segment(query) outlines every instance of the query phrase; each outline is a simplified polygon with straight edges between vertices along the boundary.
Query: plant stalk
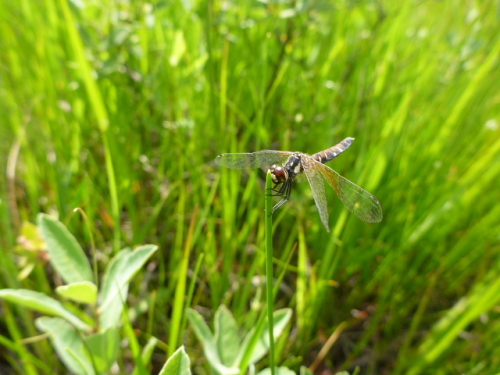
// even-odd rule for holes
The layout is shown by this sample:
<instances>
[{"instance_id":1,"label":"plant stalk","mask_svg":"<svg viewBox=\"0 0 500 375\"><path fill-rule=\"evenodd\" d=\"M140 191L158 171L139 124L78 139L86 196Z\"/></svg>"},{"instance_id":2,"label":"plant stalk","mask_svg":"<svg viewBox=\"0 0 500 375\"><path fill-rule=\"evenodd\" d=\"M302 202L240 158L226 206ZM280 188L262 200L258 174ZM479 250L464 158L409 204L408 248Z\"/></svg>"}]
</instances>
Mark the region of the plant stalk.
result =
<instances>
[{"instance_id":1,"label":"plant stalk","mask_svg":"<svg viewBox=\"0 0 500 375\"><path fill-rule=\"evenodd\" d=\"M270 357L269 362L271 370L271 374L275 375L275 361L274 338L273 330L274 330L273 314L274 308L273 279L273 259L272 236L272 195L269 190L272 189L273 184L270 172L268 170L266 178L265 214L265 227L266 249L266 265L267 307L269 339L270 340L269 349Z\"/></svg>"}]
</instances>

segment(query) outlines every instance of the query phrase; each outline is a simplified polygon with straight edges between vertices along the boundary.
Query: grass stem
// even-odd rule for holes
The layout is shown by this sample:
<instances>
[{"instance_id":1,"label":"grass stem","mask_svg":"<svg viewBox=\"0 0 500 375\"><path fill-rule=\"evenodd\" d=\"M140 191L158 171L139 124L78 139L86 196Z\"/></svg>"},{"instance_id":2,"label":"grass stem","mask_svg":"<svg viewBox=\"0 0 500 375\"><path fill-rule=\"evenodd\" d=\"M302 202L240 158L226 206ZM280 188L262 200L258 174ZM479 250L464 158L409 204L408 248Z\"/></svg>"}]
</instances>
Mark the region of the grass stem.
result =
<instances>
[{"instance_id":1,"label":"grass stem","mask_svg":"<svg viewBox=\"0 0 500 375\"><path fill-rule=\"evenodd\" d=\"M266 284L267 288L267 306L268 322L270 346L269 345L270 355L270 359L269 361L272 375L275 374L274 338L273 331L274 330L273 317L274 305L273 282L273 258L272 235L272 194L268 193L272 187L272 182L271 173L268 171L266 178L265 214L265 227L266 249L266 276L267 280Z\"/></svg>"}]
</instances>

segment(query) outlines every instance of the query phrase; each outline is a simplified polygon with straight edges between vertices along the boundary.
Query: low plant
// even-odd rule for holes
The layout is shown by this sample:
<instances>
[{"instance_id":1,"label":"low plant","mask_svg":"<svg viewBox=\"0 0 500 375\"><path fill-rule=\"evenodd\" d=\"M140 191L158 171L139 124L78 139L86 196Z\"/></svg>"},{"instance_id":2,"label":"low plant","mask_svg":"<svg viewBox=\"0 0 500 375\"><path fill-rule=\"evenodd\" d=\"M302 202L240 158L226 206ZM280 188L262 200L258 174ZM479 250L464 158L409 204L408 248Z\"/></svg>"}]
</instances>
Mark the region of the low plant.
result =
<instances>
[{"instance_id":1,"label":"low plant","mask_svg":"<svg viewBox=\"0 0 500 375\"><path fill-rule=\"evenodd\" d=\"M212 333L210 329L198 312L192 309L187 309L187 316L196 336L202 344L204 349L204 353L215 374L226 375L235 375L245 371L248 366L252 366L264 357L269 350L270 345L269 334L269 327L267 319L261 319L254 328L243 334L243 340L240 334L236 321L231 313L225 306L221 305L216 312L214 318L214 332ZM274 321L274 328L273 332L275 340L283 333L292 315L292 309L281 309L273 313Z\"/></svg>"},{"instance_id":2,"label":"low plant","mask_svg":"<svg viewBox=\"0 0 500 375\"><path fill-rule=\"evenodd\" d=\"M45 214L39 214L37 222L46 244L51 264L64 283L54 291L67 302L62 302L46 294L26 289L0 289L0 298L31 309L46 315L36 319L35 324L38 329L50 338L53 347L68 370L76 374L102 374L108 372L117 359L119 347L122 318L130 281L158 248L154 245L142 245L133 250L126 248L117 253L109 263L104 273L100 287L84 252L74 237L61 222ZM142 363L150 357L154 345L149 345L142 357Z\"/></svg>"}]
</instances>

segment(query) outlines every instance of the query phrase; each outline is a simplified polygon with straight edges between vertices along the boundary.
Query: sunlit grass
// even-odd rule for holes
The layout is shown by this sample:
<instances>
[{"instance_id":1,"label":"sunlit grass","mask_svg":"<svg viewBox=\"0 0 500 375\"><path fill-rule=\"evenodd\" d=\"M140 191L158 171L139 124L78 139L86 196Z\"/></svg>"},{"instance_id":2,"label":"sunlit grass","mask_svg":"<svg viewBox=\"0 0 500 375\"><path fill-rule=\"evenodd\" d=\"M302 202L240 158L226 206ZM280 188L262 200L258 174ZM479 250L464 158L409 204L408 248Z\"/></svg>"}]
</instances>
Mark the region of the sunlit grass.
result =
<instances>
[{"instance_id":1,"label":"sunlit grass","mask_svg":"<svg viewBox=\"0 0 500 375\"><path fill-rule=\"evenodd\" d=\"M12 174L0 179L1 287L26 288L48 293L53 280L41 261L27 280L18 280L15 245L20 223L33 220L38 212L57 213L90 252L90 237L70 214L75 207L81 207L89 218L99 254L101 272L116 249L139 243L157 243L160 248L152 264L131 287L131 306L139 315L129 324L168 343L186 343L193 362L202 367L199 348L182 322L185 289L179 291L179 283L189 287L198 258L204 255L189 306L202 306L209 316L221 303L228 306L241 326L253 327L265 305L264 201L264 175L256 171L241 172L218 169L212 161L218 153L277 149L315 153L351 135L357 141L329 166L375 195L383 205L384 221L367 225L345 210L327 185L331 233L324 231L307 184L296 184L290 201L274 214L274 254L277 274L286 269L275 303L276 308L293 307L296 320L277 360L310 365L326 339L342 324L349 326L323 363L328 369L349 368L363 358L363 373L410 373L491 371L498 368L498 268L500 147L499 122L500 43L496 2L406 2L308 3L307 8L288 9L288 3L249 2L239 5L216 2L143 4L53 1L0 2L0 137L2 177L11 158ZM48 345L19 346L17 339L38 335L30 314L8 306L3 320L11 346L5 357L21 373L45 372L25 348L58 364ZM146 345L147 337L138 333L137 344ZM145 309L141 302L154 301L154 309ZM16 141L21 145L15 158Z\"/></svg>"}]
</instances>

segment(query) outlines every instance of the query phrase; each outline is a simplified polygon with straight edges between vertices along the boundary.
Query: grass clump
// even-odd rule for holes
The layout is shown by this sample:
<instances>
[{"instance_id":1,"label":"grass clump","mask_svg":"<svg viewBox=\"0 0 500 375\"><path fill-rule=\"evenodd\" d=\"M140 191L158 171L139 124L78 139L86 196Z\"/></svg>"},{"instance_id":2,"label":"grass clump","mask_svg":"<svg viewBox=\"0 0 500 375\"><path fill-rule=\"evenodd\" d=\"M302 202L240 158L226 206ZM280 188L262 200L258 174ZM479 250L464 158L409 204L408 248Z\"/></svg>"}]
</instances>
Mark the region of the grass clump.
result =
<instances>
[{"instance_id":1,"label":"grass clump","mask_svg":"<svg viewBox=\"0 0 500 375\"><path fill-rule=\"evenodd\" d=\"M295 309L287 340L278 344L276 363L294 369L313 363L326 339L345 327L321 365L327 370L352 369L359 363L362 373L427 373L432 372L491 373L498 368L498 277L500 208L496 191L500 174L498 96L500 42L495 2L346 2L326 3L122 2L108 3L44 0L0 3L0 167L5 178L0 178L0 288L27 289L49 295L61 282L41 258L31 257L31 272L19 260L27 259L28 243L17 240L24 223L34 223L38 212L57 214L82 245L95 238L99 275L122 248L141 243L156 243L159 248L130 288L127 305L133 315L134 346L123 349L117 362L122 370L135 361L151 335L166 343L185 344L194 368L209 371L185 317L184 307L204 306L208 319L221 304L229 307L239 328L247 332L254 326L264 305L265 238L262 173L219 170L212 161L219 153L273 149L316 153L351 135L357 142L329 166L379 198L385 215L381 224L364 224L343 209L331 190L327 192L332 233L323 230L307 183L294 187L293 200L275 214L273 243L275 267L279 268L275 307ZM20 339L40 334L30 314L4 306L2 344L8 348L1 356L17 373L51 373L34 357L59 362L49 344L20 345ZM159 371L167 354L178 349L159 345L154 354L163 357L146 370ZM88 231L69 215L80 206L89 218Z\"/></svg>"}]
</instances>

